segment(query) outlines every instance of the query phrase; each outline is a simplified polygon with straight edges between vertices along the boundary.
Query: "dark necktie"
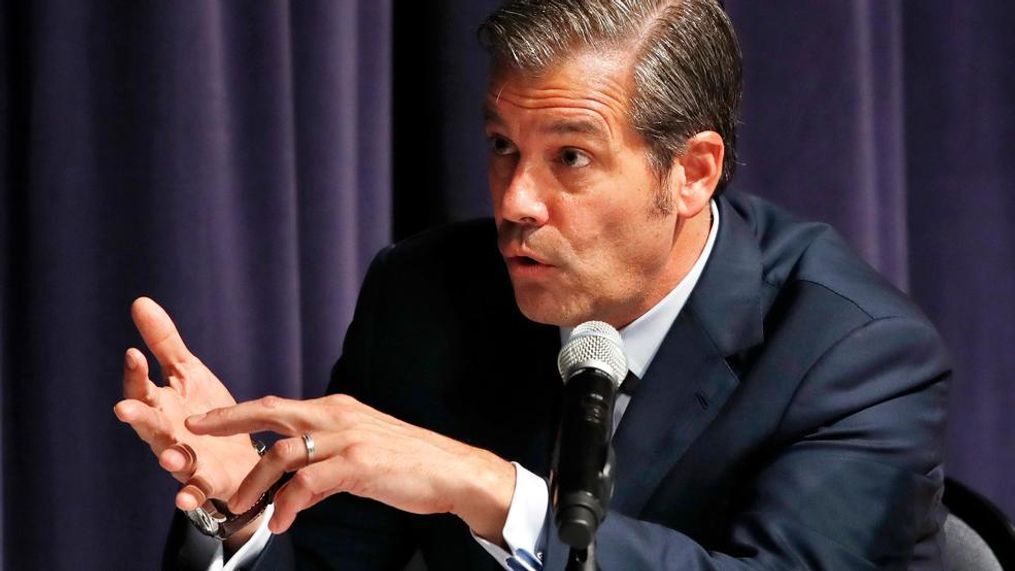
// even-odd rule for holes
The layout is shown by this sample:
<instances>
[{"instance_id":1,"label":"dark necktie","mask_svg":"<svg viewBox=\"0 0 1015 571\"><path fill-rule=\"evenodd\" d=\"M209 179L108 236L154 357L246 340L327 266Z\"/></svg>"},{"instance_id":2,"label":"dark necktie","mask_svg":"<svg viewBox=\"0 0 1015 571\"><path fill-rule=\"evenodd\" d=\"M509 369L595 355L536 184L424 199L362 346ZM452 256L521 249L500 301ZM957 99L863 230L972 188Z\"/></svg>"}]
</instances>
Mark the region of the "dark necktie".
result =
<instances>
[{"instance_id":1,"label":"dark necktie","mask_svg":"<svg viewBox=\"0 0 1015 571\"><path fill-rule=\"evenodd\" d=\"M641 381L639 377L632 372L628 371L627 375L623 381L619 389L619 393L632 396L637 389Z\"/></svg>"}]
</instances>

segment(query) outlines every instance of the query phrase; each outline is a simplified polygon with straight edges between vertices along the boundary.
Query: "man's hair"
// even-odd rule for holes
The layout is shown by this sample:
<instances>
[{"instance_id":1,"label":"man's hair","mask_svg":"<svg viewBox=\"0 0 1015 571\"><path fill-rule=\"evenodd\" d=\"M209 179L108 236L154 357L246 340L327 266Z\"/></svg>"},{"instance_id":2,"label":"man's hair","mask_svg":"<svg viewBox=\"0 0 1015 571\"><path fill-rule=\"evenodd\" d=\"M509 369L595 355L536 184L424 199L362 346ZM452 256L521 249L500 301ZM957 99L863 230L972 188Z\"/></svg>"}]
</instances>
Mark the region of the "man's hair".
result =
<instances>
[{"instance_id":1,"label":"man's hair","mask_svg":"<svg viewBox=\"0 0 1015 571\"><path fill-rule=\"evenodd\" d=\"M717 192L721 191L732 176L736 160L736 117L742 91L742 57L731 22L717 0L514 0L504 5L488 17L479 29L480 41L491 55L493 67L531 73L543 71L584 50L627 50L634 55L634 92L630 97L628 115L632 126L648 143L650 164L661 181L669 173L674 156L683 152L687 140L700 131L713 130L722 137L726 150L722 174Z\"/></svg>"}]
</instances>

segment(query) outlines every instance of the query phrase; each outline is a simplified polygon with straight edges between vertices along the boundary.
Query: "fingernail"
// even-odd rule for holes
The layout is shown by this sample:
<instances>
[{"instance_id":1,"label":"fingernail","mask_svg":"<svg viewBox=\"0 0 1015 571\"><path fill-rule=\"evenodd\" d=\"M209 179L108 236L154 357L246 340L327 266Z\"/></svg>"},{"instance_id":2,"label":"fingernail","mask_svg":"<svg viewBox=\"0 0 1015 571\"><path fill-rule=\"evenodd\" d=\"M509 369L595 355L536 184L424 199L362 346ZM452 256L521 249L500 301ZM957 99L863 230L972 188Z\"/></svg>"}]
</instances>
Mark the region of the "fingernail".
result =
<instances>
[{"instance_id":1,"label":"fingernail","mask_svg":"<svg viewBox=\"0 0 1015 571\"><path fill-rule=\"evenodd\" d=\"M125 364L128 370L135 370L137 365L135 360L129 352L125 355Z\"/></svg>"},{"instance_id":2,"label":"fingernail","mask_svg":"<svg viewBox=\"0 0 1015 571\"><path fill-rule=\"evenodd\" d=\"M200 422L207 416L206 413L200 413L202 414L198 414L190 416L187 420L190 423L198 423Z\"/></svg>"}]
</instances>

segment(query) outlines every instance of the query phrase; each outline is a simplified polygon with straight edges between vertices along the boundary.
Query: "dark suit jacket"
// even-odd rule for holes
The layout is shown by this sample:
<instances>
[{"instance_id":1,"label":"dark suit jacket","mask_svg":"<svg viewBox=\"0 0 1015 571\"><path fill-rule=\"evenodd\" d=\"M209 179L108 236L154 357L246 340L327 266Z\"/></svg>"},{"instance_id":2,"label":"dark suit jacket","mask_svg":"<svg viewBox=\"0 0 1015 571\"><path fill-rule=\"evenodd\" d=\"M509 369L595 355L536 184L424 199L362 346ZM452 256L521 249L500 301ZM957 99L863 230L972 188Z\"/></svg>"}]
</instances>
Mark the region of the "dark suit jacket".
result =
<instances>
[{"instance_id":1,"label":"dark suit jacket","mask_svg":"<svg viewBox=\"0 0 1015 571\"><path fill-rule=\"evenodd\" d=\"M721 225L712 255L692 295L668 333L615 434L618 479L610 511L598 534L598 556L602 569L937 569L941 563L942 434L949 363L937 333L915 306L851 252L827 225L799 222L759 198L731 192L718 199ZM557 328L531 323L518 312L489 220L434 230L381 251L371 266L329 390L348 393L399 418L489 450L546 476L556 427L561 385L554 363L560 345ZM399 569L416 549L421 549L430 569L499 569L456 517L407 515L377 503L341 494L301 514L291 532L273 539L256 568ZM566 550L551 531L545 568L563 569ZM169 544L170 561L179 554L179 542Z\"/></svg>"}]
</instances>

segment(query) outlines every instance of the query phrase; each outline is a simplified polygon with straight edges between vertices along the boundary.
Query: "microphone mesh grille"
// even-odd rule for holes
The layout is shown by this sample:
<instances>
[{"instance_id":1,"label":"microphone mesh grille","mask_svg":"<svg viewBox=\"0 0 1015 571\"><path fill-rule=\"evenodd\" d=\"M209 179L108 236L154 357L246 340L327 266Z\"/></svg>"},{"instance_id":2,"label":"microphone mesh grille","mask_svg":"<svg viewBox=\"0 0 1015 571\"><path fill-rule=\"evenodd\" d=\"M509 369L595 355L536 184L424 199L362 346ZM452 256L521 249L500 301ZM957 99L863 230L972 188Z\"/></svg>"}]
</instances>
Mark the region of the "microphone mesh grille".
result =
<instances>
[{"instance_id":1,"label":"microphone mesh grille","mask_svg":"<svg viewBox=\"0 0 1015 571\"><path fill-rule=\"evenodd\" d=\"M597 321L590 321L581 324L574 329L558 356L558 369L565 383L577 372L586 368L595 368L607 374L617 387L627 375L627 363L620 334L609 324Z\"/></svg>"}]
</instances>

